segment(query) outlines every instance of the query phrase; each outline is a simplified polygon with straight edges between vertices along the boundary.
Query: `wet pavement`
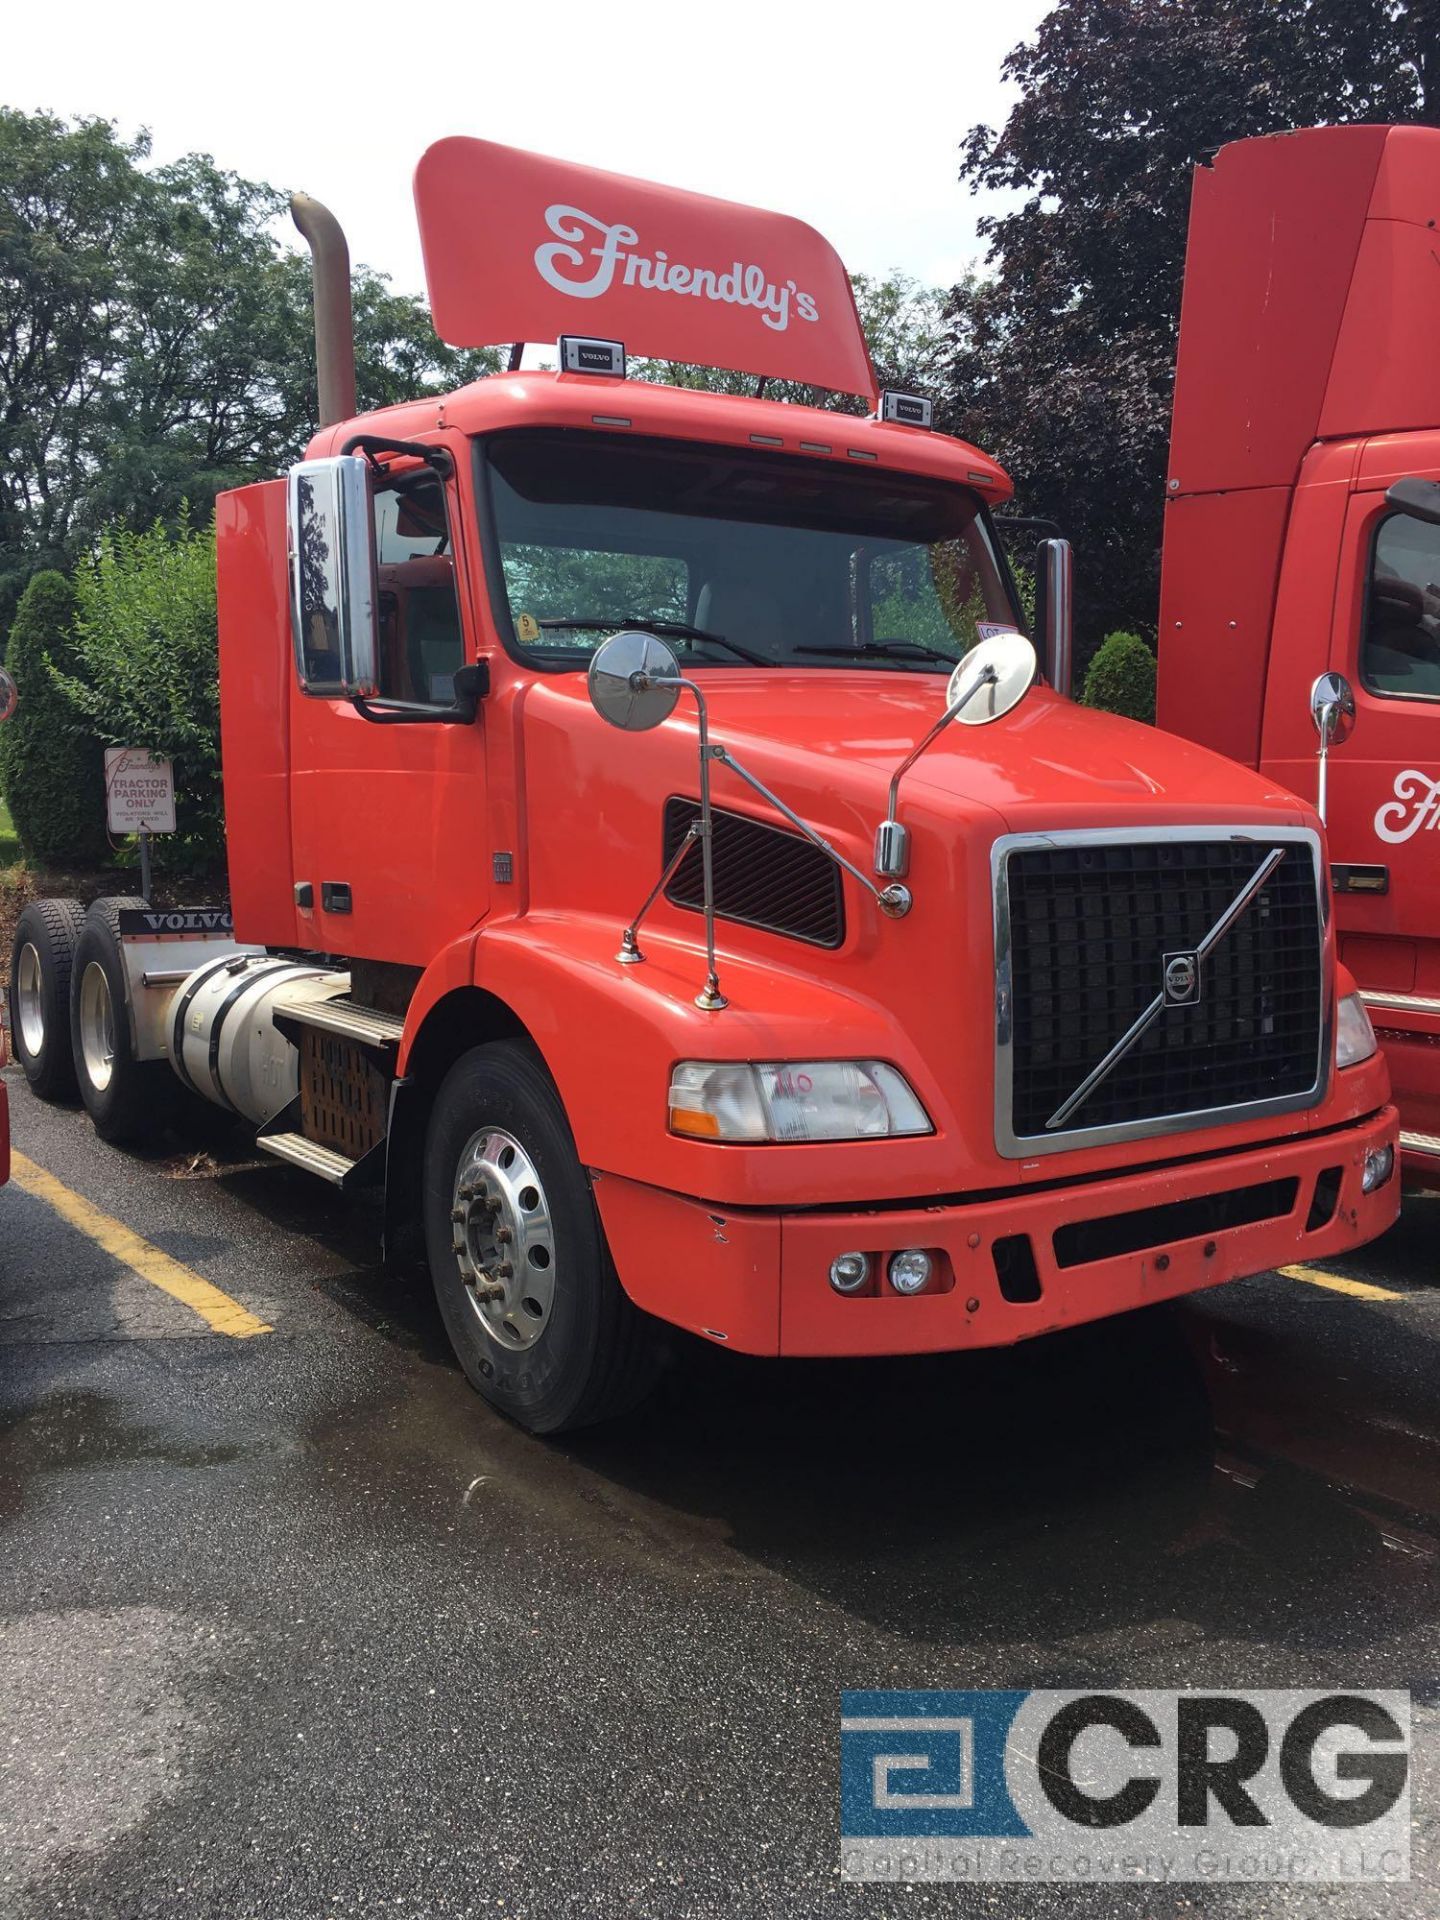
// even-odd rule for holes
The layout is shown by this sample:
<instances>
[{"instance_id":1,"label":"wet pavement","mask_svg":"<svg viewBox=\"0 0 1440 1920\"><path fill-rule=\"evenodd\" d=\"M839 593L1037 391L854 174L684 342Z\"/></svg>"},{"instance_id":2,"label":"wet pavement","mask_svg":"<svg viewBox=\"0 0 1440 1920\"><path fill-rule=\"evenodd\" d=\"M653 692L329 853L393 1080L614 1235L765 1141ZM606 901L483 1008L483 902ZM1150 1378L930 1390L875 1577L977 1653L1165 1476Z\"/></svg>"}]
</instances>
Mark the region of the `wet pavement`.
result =
<instances>
[{"instance_id":1,"label":"wet pavement","mask_svg":"<svg viewBox=\"0 0 1440 1920\"><path fill-rule=\"evenodd\" d=\"M683 1345L655 1403L621 1427L557 1442L532 1441L483 1408L451 1361L426 1288L379 1272L372 1212L216 1133L205 1152L138 1160L99 1146L77 1112L38 1106L9 1074L16 1144L31 1160L258 1313L273 1332L226 1339L13 1184L0 1200L0 1914L45 1916L712 1915L1433 1915L1440 1907L1440 1198L1415 1198L1387 1240L1330 1270L1380 1284L1400 1297L1361 1300L1275 1275L1007 1352L872 1364L762 1363ZM838 1877L838 1695L841 1688L1030 1686L1410 1687L1417 1707L1413 1880L1403 1888L849 1886Z\"/></svg>"}]
</instances>

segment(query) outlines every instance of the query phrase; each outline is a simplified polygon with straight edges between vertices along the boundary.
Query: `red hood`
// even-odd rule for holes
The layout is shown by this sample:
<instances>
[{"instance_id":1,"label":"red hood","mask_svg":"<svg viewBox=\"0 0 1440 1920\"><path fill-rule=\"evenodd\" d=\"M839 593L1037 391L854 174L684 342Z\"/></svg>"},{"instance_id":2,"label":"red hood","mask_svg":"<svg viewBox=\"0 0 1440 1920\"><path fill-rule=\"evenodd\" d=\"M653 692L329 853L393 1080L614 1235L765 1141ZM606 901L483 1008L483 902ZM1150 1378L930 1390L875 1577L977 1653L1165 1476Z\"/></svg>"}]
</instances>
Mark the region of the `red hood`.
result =
<instances>
[{"instance_id":1,"label":"red hood","mask_svg":"<svg viewBox=\"0 0 1440 1920\"><path fill-rule=\"evenodd\" d=\"M1310 807L1262 776L1203 748L1143 725L1077 705L1038 685L1009 716L983 727L953 723L906 775L901 800L943 811L987 810L1013 831L1126 824L1143 808L1146 825L1181 821L1238 823L1263 818L1314 823ZM754 673L728 669L704 675L712 732L794 806L804 788L843 789L852 800L861 786L870 790L877 821L894 768L943 711L944 678L937 674L815 671Z\"/></svg>"}]
</instances>

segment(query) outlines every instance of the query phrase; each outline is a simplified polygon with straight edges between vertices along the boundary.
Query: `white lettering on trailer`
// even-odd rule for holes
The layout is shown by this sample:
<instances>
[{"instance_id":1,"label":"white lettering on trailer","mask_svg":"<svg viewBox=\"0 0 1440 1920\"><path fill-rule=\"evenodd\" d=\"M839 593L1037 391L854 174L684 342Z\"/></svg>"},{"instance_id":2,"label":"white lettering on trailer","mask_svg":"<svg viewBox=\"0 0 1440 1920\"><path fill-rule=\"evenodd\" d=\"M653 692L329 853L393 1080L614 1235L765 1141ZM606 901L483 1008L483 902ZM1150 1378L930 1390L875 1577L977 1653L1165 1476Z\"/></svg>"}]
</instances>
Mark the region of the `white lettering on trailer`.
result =
<instances>
[{"instance_id":1,"label":"white lettering on trailer","mask_svg":"<svg viewBox=\"0 0 1440 1920\"><path fill-rule=\"evenodd\" d=\"M557 238L538 247L533 258L540 275L551 287L574 298L593 299L607 293L621 270L622 284L669 294L693 296L759 310L763 324L775 331L787 330L792 314L810 322L819 320L818 303L791 278L777 288L761 266L736 261L723 270L671 262L663 248L651 255L628 251L640 242L637 230L623 223L609 224L577 208L557 203L546 209L546 225ZM588 258L598 262L586 277L572 277L565 269L584 269ZM599 237L599 244L581 249L588 232Z\"/></svg>"},{"instance_id":2,"label":"white lettering on trailer","mask_svg":"<svg viewBox=\"0 0 1440 1920\"><path fill-rule=\"evenodd\" d=\"M1373 828L1380 839L1390 844L1399 844L1409 840L1422 828L1435 829L1440 823L1440 778L1433 778L1417 770L1408 769L1397 774L1394 784L1395 799L1384 804L1376 811Z\"/></svg>"}]
</instances>

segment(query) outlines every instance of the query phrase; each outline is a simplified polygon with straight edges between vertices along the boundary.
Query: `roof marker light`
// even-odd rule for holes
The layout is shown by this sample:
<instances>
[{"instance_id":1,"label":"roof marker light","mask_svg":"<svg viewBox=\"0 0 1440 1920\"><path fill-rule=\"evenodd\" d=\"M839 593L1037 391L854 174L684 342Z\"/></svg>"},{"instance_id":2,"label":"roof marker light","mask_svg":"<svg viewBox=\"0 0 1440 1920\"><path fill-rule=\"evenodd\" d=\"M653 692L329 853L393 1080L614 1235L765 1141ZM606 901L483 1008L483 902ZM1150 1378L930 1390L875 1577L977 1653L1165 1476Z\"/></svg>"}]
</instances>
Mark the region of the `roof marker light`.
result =
<instances>
[{"instance_id":1,"label":"roof marker light","mask_svg":"<svg viewBox=\"0 0 1440 1920\"><path fill-rule=\"evenodd\" d=\"M560 336L557 349L561 372L597 375L624 379L626 375L626 356L623 343L580 336Z\"/></svg>"},{"instance_id":2,"label":"roof marker light","mask_svg":"<svg viewBox=\"0 0 1440 1920\"><path fill-rule=\"evenodd\" d=\"M798 443L801 452L816 454L829 454L833 451L829 444L803 440Z\"/></svg>"},{"instance_id":3,"label":"roof marker light","mask_svg":"<svg viewBox=\"0 0 1440 1920\"><path fill-rule=\"evenodd\" d=\"M931 429L933 424L933 404L930 400L892 390L883 390L880 396L879 420L886 423L903 424L923 429Z\"/></svg>"},{"instance_id":4,"label":"roof marker light","mask_svg":"<svg viewBox=\"0 0 1440 1920\"><path fill-rule=\"evenodd\" d=\"M756 433L751 433L749 439L751 444L759 446L781 448L785 445L783 437Z\"/></svg>"}]
</instances>

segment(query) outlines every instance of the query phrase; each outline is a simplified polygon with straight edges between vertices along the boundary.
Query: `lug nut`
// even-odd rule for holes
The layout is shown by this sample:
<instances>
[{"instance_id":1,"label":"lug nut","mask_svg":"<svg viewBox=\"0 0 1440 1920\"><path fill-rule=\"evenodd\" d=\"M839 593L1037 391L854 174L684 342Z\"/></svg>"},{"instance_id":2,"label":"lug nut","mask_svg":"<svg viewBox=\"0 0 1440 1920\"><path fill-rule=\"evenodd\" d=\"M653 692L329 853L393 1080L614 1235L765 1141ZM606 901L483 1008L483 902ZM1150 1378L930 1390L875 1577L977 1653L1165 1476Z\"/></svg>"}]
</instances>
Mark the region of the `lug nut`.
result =
<instances>
[{"instance_id":1,"label":"lug nut","mask_svg":"<svg viewBox=\"0 0 1440 1920\"><path fill-rule=\"evenodd\" d=\"M475 1298L482 1303L499 1299L504 1297L505 1290L503 1286L492 1282L477 1281L474 1286Z\"/></svg>"},{"instance_id":2,"label":"lug nut","mask_svg":"<svg viewBox=\"0 0 1440 1920\"><path fill-rule=\"evenodd\" d=\"M451 1209L450 1217L453 1223L460 1224L468 1218L468 1208L458 1205Z\"/></svg>"},{"instance_id":3,"label":"lug nut","mask_svg":"<svg viewBox=\"0 0 1440 1920\"><path fill-rule=\"evenodd\" d=\"M501 1225L495 1230L495 1239L502 1244L509 1243L513 1238L513 1231L509 1226Z\"/></svg>"}]
</instances>

